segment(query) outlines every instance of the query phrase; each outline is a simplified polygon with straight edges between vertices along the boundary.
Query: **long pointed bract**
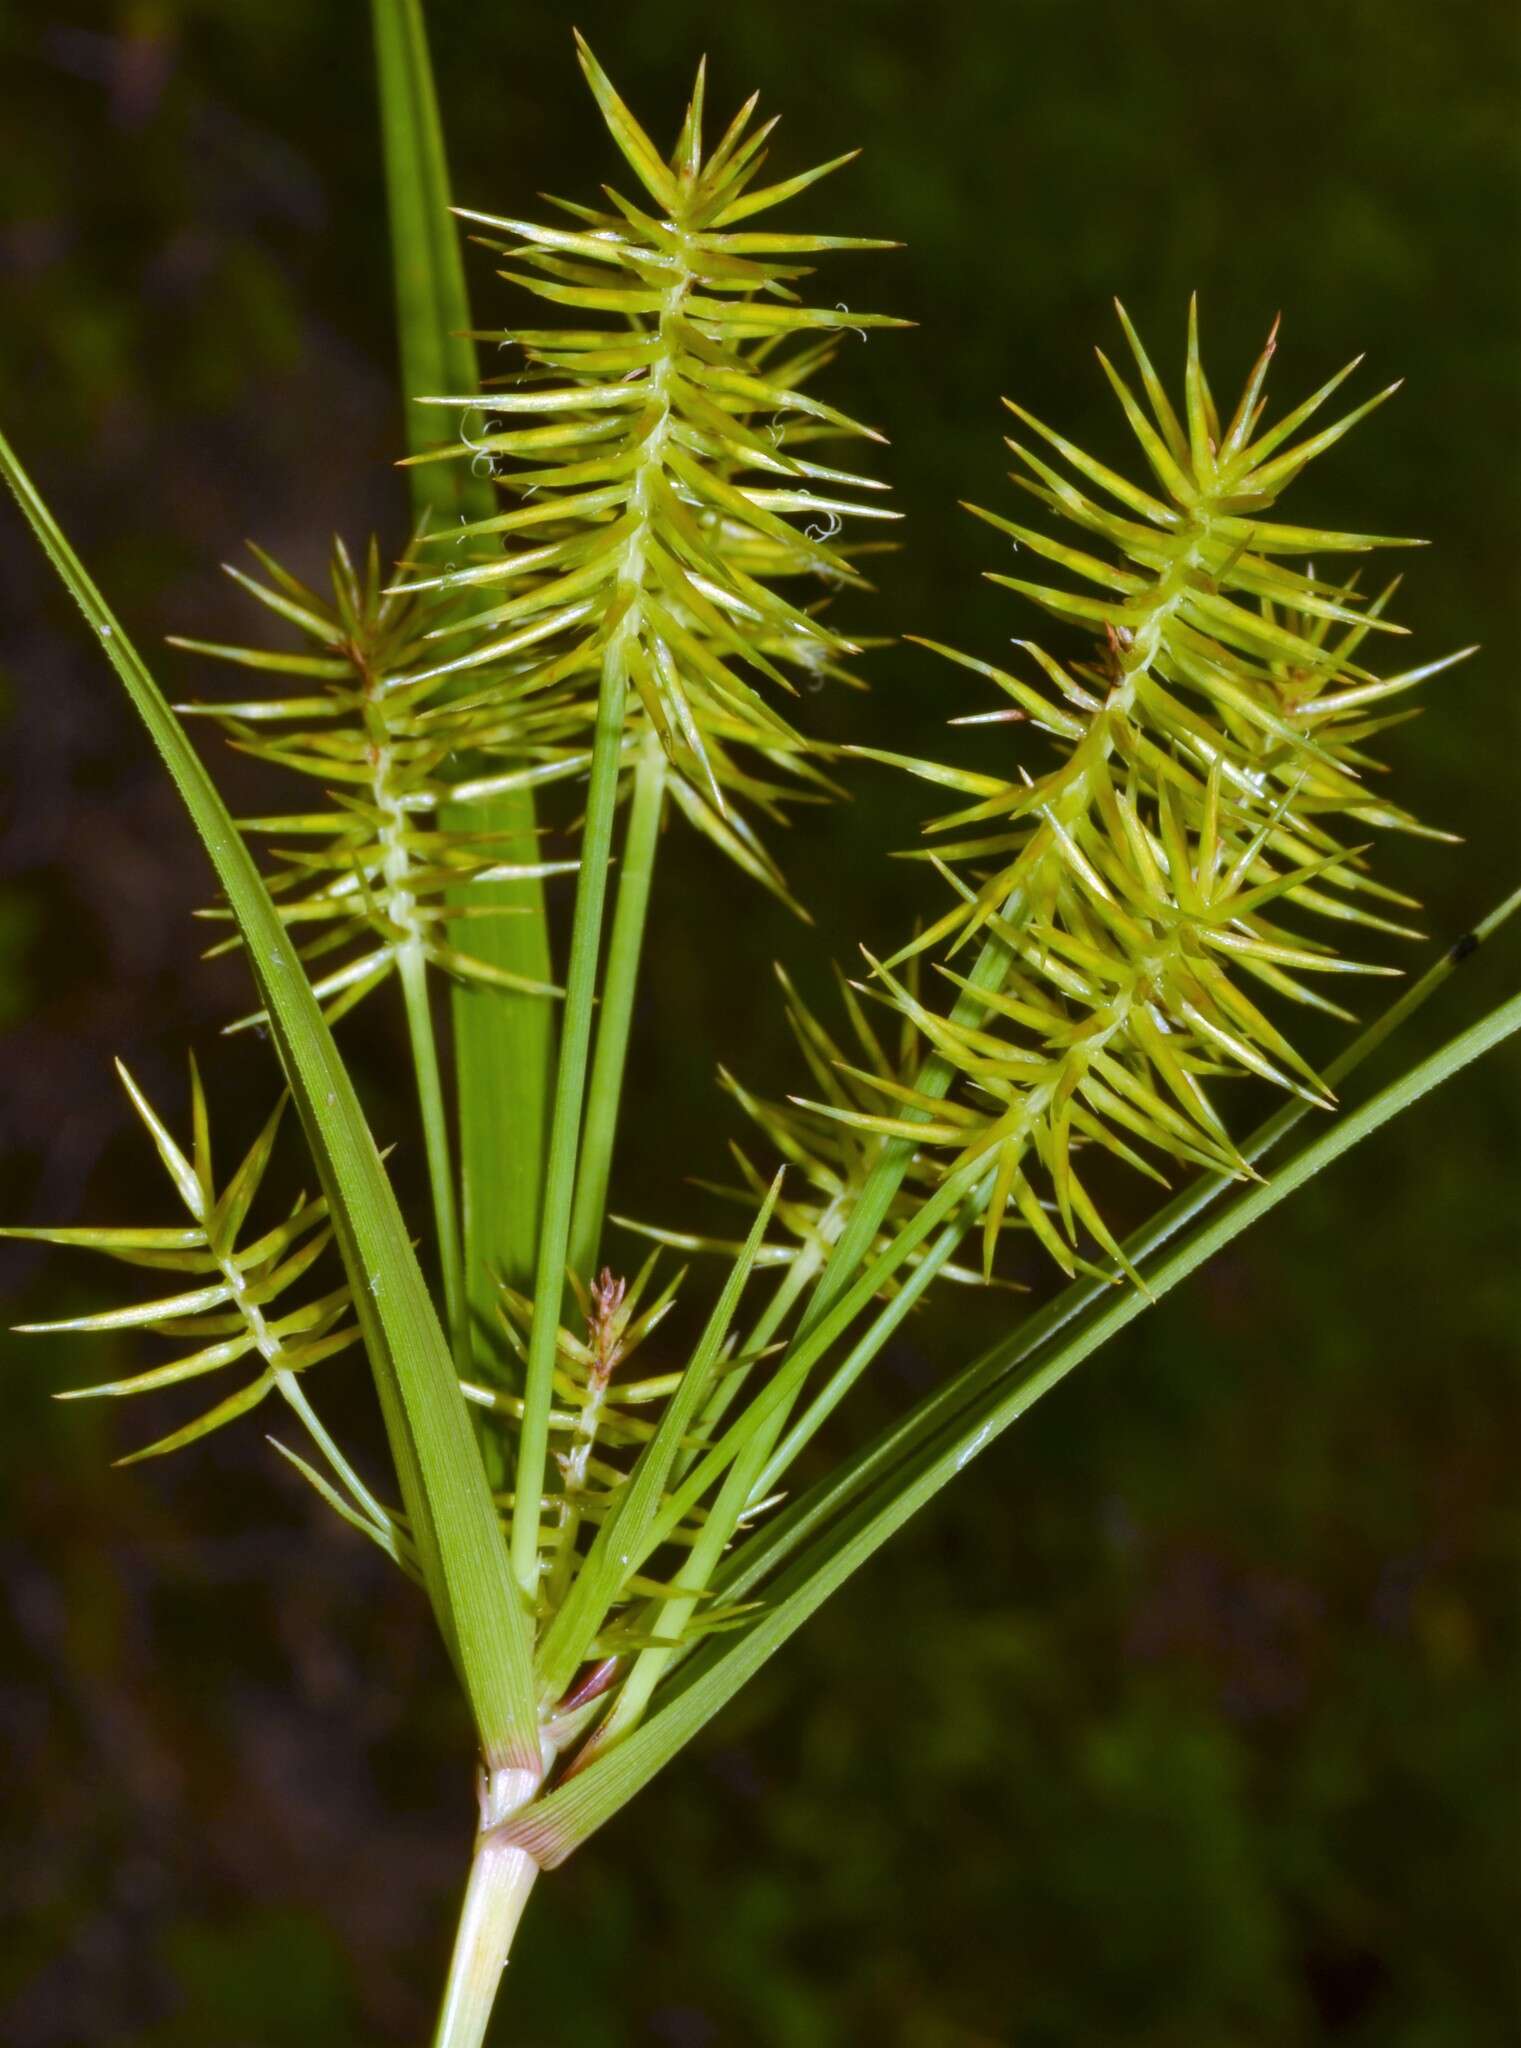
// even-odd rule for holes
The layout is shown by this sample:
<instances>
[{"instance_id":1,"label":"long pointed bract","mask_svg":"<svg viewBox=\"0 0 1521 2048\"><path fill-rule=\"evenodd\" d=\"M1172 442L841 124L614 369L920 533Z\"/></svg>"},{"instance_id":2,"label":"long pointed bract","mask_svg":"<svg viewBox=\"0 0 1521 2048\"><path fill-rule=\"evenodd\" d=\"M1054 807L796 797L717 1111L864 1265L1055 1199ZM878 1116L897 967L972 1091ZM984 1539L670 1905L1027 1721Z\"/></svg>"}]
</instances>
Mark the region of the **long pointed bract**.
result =
<instances>
[{"instance_id":1,"label":"long pointed bract","mask_svg":"<svg viewBox=\"0 0 1521 2048\"><path fill-rule=\"evenodd\" d=\"M471 1703L484 1753L497 1763L539 1765L527 1615L511 1591L501 1539L477 1448L441 1331L370 1130L333 1040L256 867L202 764L151 676L1 434L0 468L34 533L103 649L156 744L211 859L239 927L286 1077L319 1171L358 1312L406 1507L435 1613Z\"/></svg>"}]
</instances>

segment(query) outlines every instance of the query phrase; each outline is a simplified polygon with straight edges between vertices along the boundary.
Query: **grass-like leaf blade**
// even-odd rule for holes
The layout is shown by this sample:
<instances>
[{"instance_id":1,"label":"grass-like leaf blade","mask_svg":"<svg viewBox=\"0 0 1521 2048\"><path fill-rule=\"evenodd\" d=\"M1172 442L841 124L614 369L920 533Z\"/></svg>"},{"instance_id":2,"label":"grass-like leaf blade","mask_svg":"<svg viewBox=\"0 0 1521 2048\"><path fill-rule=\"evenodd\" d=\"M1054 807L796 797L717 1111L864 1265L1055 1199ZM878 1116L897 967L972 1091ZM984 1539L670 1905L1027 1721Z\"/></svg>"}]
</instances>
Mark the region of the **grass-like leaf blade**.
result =
<instances>
[{"instance_id":1,"label":"grass-like leaf blade","mask_svg":"<svg viewBox=\"0 0 1521 2048\"><path fill-rule=\"evenodd\" d=\"M443 135L420 0L372 0L373 18L408 443L414 455L432 447L440 415L409 401L432 394L475 392L478 380L463 266L450 200ZM554 1013L545 999L455 981L451 998L456 1069L464 1248L468 1298L476 1332L496 1330L494 1271L523 1286L533 1270L544 1153ZM471 901L509 904L523 914L480 918L473 927L472 947L488 965L537 983L552 980L541 881L527 878L472 888ZM489 482L461 463L425 463L408 468L414 510L447 527L491 517L499 509ZM443 826L503 835L503 862L530 863L538 858L534 796L526 783L473 806L467 818L441 812Z\"/></svg>"},{"instance_id":2,"label":"grass-like leaf blade","mask_svg":"<svg viewBox=\"0 0 1521 2048\"><path fill-rule=\"evenodd\" d=\"M239 930L324 1190L359 1314L407 1512L418 1544L429 1595L473 1710L484 1752L498 1764L532 1767L538 1763L527 1617L513 1591L485 1475L444 1339L376 1147L356 1094L254 861L178 720L2 434L0 470L61 581L75 599L152 736L212 861Z\"/></svg>"}]
</instances>

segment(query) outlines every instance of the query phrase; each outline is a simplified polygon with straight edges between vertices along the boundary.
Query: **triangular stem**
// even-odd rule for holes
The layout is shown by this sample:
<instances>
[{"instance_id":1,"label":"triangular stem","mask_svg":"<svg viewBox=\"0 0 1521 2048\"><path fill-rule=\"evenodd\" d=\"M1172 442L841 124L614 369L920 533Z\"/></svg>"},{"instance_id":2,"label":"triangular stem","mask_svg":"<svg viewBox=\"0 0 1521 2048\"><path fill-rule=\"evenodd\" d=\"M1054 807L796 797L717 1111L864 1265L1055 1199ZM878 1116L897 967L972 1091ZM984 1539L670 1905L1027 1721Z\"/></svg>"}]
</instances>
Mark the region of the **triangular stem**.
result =
<instances>
[{"instance_id":1,"label":"triangular stem","mask_svg":"<svg viewBox=\"0 0 1521 2048\"><path fill-rule=\"evenodd\" d=\"M525 1851L502 1840L498 1824L533 1796L538 1786L531 1773L503 1770L481 1779L481 1821L432 2048L482 2048L517 1926L540 1867Z\"/></svg>"}]
</instances>

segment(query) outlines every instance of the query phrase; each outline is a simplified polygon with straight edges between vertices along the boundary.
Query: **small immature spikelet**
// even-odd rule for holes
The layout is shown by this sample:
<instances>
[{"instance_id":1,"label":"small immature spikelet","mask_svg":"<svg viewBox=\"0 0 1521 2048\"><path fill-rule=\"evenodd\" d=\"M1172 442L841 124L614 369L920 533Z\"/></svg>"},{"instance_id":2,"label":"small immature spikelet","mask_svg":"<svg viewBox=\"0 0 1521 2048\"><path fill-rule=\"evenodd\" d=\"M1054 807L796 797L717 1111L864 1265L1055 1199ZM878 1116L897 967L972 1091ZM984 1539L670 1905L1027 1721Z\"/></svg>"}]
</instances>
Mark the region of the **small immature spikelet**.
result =
<instances>
[{"instance_id":1,"label":"small immature spikelet","mask_svg":"<svg viewBox=\"0 0 1521 2048\"><path fill-rule=\"evenodd\" d=\"M312 652L284 653L178 638L172 644L256 671L301 678L317 692L178 707L215 720L238 749L320 783L322 809L243 821L243 828L282 841L268 885L332 1021L389 976L409 949L456 978L553 995L552 987L527 982L477 957L454 933L472 915L504 915L501 905L458 901L467 885L569 871L575 862L525 862L489 834L442 829L435 813L502 786L462 782L457 763L489 746L500 758L510 747L518 776L538 780L576 771L584 762L573 727L552 703L523 704L511 678L497 678L462 702L440 702L443 681L407 679L442 608L427 597L409 598L382 590L378 545L372 539L362 577L341 540L334 543L330 600L317 594L255 547L268 583L228 570L255 599L314 643Z\"/></svg>"},{"instance_id":2,"label":"small immature spikelet","mask_svg":"<svg viewBox=\"0 0 1521 2048\"><path fill-rule=\"evenodd\" d=\"M904 323L801 301L795 288L814 253L892 245L747 226L849 158L764 187L757 183L773 121L751 129L752 98L712 149L704 152L702 71L671 159L661 156L582 43L580 59L609 129L641 187L637 202L608 187L605 209L557 201L569 225L553 227L469 212L463 217L510 236L485 239L509 258L505 278L590 324L484 334L522 365L493 380L487 397L428 395L421 402L460 409L468 430L458 443L413 460L460 459L490 471L512 509L432 541L450 548L451 564L434 578L408 577L405 588L497 596L488 609L457 611L440 636L468 635L467 651L420 673L447 676L487 663L512 665L527 691L569 693L589 734L609 662L630 687L625 756L632 765L647 733L666 751L672 799L687 818L741 867L789 901L780 872L746 812L777 818L785 801L829 792L816 747L790 725L760 686L795 695L794 676L841 675L852 646L820 618L817 604L783 596L776 585L809 578L828 589L862 582L849 551L832 544L843 517L896 517L857 495L882 490L876 480L818 462L805 452L824 438L883 438L814 395L809 387L846 330ZM463 544L485 544L485 560L461 562Z\"/></svg>"},{"instance_id":3,"label":"small immature spikelet","mask_svg":"<svg viewBox=\"0 0 1521 2048\"><path fill-rule=\"evenodd\" d=\"M561 1604L581 1557L577 1546L584 1530L600 1531L626 1487L630 1465L656 1438L662 1411L683 1380L683 1369L629 1378L626 1366L670 1314L684 1274L679 1271L646 1303L659 1255L656 1251L630 1283L605 1267L589 1287L573 1277L572 1285L585 1320L585 1336L559 1329L550 1428L561 1445L554 1456L561 1479L554 1513L540 1531L545 1553L543 1608L549 1614ZM591 1649L599 1657L635 1646L638 1638L617 1616L625 1608L668 1595L670 1588L653 1576L630 1565ZM525 1296L504 1286L501 1297L503 1327L513 1352L526 1359L533 1306ZM465 1397L509 1424L521 1415L521 1399L466 1382ZM679 1548L690 1548L702 1526L703 1514L695 1508L674 1521L663 1539ZM689 1432L676 1447L686 1455L702 1447L701 1435ZM692 1632L723 1624L723 1614L706 1613Z\"/></svg>"},{"instance_id":4,"label":"small immature spikelet","mask_svg":"<svg viewBox=\"0 0 1521 2048\"><path fill-rule=\"evenodd\" d=\"M1266 516L1288 483L1390 392L1300 440L1296 436L1349 371L1268 427L1262 390L1277 339L1274 329L1229 420L1221 422L1204 376L1192 312L1181 419L1121 312L1150 413L1100 356L1155 479L1138 487L1014 405L1009 409L1067 465L1064 471L1022 439L1011 439L1021 488L1081 533L1085 545L982 511L977 516L1071 576L1076 590L1001 574L991 578L1099 636L1088 658L1065 664L1023 641L1047 688L949 648L926 643L995 684L1024 723L1056 741L1056 767L974 772L862 749L969 799L931 827L930 857L956 893L952 908L874 974L887 997L924 1033L949 1091L880 1089L889 1107L864 1112L818 1103L818 1113L916 1141L979 1201L987 1261L1007 1214L1018 1213L1064 1269L1074 1271L1082 1230L1114 1259L1120 1251L1074 1164L1085 1142L1159 1178L1135 1145L1186 1164L1237 1174L1245 1170L1205 1084L1217 1075L1254 1074L1320 1103L1328 1099L1314 1072L1246 990L1246 983L1343 1015L1305 977L1394 971L1347 960L1328 939L1283 923L1289 912L1385 932L1405 929L1373 906L1407 901L1369 878L1362 838L1370 828L1423 829L1367 786L1366 740L1388 722L1383 706L1461 656L1381 676L1362 664L1372 636L1400 632L1384 615L1393 586L1364 602L1352 581L1326 581L1312 564L1400 542L1285 525ZM901 960L931 950L959 998L948 1016L922 1003L894 972ZM977 966L959 964L974 939L984 948Z\"/></svg>"},{"instance_id":5,"label":"small immature spikelet","mask_svg":"<svg viewBox=\"0 0 1521 2048\"><path fill-rule=\"evenodd\" d=\"M574 1464L575 1491L589 1493L609 1475L606 1468L588 1466L590 1448L598 1439L615 1450L644 1441L652 1432L646 1419L626 1409L646 1408L659 1400L662 1381L613 1383L613 1376L653 1334L672 1309L683 1275L679 1271L645 1304L659 1254L647 1261L631 1283L605 1269L588 1287L576 1277L571 1282L586 1324L584 1337L564 1327L559 1330L555 1380L557 1407L552 1427L567 1438L568 1449L558 1458L563 1473ZM502 1326L511 1351L525 1358L533 1313L530 1299L505 1285L500 1296ZM499 1392L466 1385L467 1397L509 1416L522 1404Z\"/></svg>"}]
</instances>

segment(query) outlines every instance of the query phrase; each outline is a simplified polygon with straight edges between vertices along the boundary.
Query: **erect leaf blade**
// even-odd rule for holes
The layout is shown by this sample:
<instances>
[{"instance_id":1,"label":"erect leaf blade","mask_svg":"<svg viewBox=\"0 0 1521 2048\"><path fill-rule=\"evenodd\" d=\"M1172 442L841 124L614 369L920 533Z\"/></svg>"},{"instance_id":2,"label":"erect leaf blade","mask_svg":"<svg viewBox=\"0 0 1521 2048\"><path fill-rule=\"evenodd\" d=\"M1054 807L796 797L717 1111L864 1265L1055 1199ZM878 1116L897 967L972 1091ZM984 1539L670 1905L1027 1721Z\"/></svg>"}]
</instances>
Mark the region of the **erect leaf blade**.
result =
<instances>
[{"instance_id":1,"label":"erect leaf blade","mask_svg":"<svg viewBox=\"0 0 1521 2048\"><path fill-rule=\"evenodd\" d=\"M422 1555L430 1598L474 1712L483 1747L490 1758L519 1767L539 1766L528 1619L511 1588L495 1513L452 1363L379 1155L348 1075L261 877L207 772L161 692L2 435L0 469L38 541L99 641L152 738L204 843L243 939L260 997L320 1176L359 1314L408 1514Z\"/></svg>"},{"instance_id":2,"label":"erect leaf blade","mask_svg":"<svg viewBox=\"0 0 1521 2048\"><path fill-rule=\"evenodd\" d=\"M476 1332L495 1329L494 1270L521 1286L532 1273L543 1166L553 1017L546 999L506 986L456 978L451 988L458 1113L464 1256L470 1309ZM433 447L430 410L409 401L428 392L474 392L479 385L463 266L450 201L447 160L419 0L372 0L408 442L414 454ZM471 900L525 912L480 919L473 949L489 966L520 982L542 985L553 982L541 879L527 875L510 881L472 885ZM415 515L430 512L447 527L489 519L497 509L491 484L468 463L428 463L407 469ZM504 863L532 864L538 852L533 791L525 782L471 805L468 828L501 835ZM445 830L466 822L447 806L440 817Z\"/></svg>"},{"instance_id":3,"label":"erect leaf blade","mask_svg":"<svg viewBox=\"0 0 1521 2048\"><path fill-rule=\"evenodd\" d=\"M443 391L474 392L477 380L474 346L463 331L470 324L463 263L452 216L444 144L419 0L373 0L372 11L390 223L390 238L408 444L417 453L435 445L434 417L414 402L421 393ZM453 526L462 513L474 518L495 508L490 486L466 465L448 464L408 471L414 506L441 525Z\"/></svg>"},{"instance_id":4,"label":"erect leaf blade","mask_svg":"<svg viewBox=\"0 0 1521 2048\"><path fill-rule=\"evenodd\" d=\"M767 187L751 191L722 210L715 218L715 227L725 228L770 207L780 205L834 171L855 160L861 151L854 149L801 173Z\"/></svg>"},{"instance_id":5,"label":"erect leaf blade","mask_svg":"<svg viewBox=\"0 0 1521 2048\"><path fill-rule=\"evenodd\" d=\"M273 1110L216 1202L210 1222L210 1232L219 1245L236 1246L249 1210L261 1184L283 1118L288 1096L282 1092Z\"/></svg>"}]
</instances>

